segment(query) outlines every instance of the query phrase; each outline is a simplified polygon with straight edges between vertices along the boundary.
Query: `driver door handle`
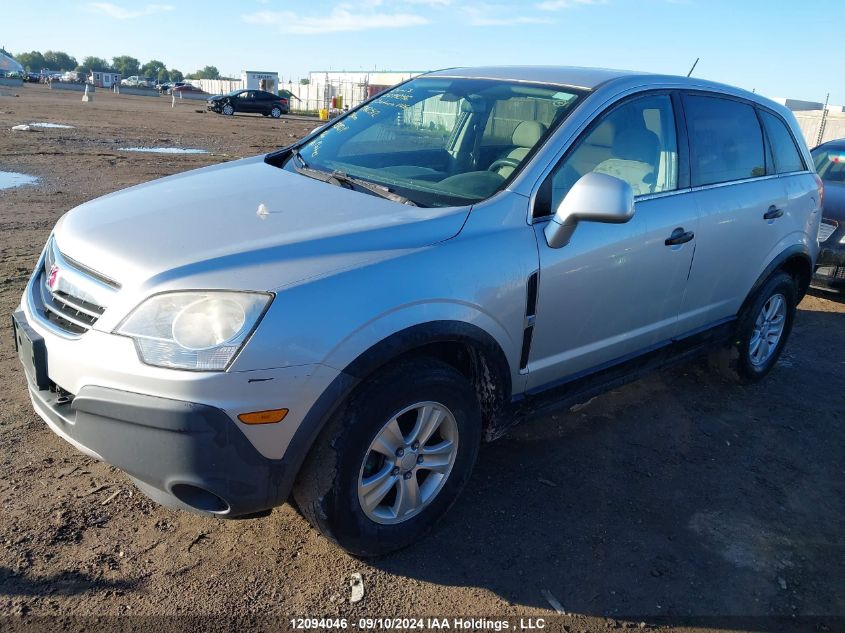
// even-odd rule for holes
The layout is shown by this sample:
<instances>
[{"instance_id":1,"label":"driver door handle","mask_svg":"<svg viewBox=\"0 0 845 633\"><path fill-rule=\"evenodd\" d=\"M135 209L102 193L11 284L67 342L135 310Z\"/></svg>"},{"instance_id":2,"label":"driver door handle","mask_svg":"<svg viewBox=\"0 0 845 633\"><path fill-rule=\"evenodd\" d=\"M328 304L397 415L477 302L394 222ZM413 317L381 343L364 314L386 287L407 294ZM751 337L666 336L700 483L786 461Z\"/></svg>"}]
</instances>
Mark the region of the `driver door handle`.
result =
<instances>
[{"instance_id":1,"label":"driver door handle","mask_svg":"<svg viewBox=\"0 0 845 633\"><path fill-rule=\"evenodd\" d=\"M772 204L764 215L763 218L766 220L770 220L775 219L780 217L784 214L783 210L779 208Z\"/></svg>"},{"instance_id":2,"label":"driver door handle","mask_svg":"<svg viewBox=\"0 0 845 633\"><path fill-rule=\"evenodd\" d=\"M694 237L694 233L691 231L686 231L681 227L674 230L669 238L665 239L665 245L669 246L680 245L691 241Z\"/></svg>"}]
</instances>

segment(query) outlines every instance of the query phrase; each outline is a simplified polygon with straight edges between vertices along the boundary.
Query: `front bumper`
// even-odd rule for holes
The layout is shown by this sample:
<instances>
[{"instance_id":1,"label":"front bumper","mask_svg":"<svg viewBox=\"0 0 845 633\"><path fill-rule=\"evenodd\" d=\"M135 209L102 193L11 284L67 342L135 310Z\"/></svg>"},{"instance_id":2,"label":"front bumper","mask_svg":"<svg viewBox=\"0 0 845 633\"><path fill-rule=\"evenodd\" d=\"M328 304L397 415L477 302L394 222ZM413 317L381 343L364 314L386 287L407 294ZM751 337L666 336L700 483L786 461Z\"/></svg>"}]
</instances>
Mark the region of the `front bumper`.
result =
<instances>
[{"instance_id":1,"label":"front bumper","mask_svg":"<svg viewBox=\"0 0 845 633\"><path fill-rule=\"evenodd\" d=\"M815 273L811 283L813 287L829 290L841 291L845 292L845 244L841 244L840 240L845 238L845 222L821 245Z\"/></svg>"},{"instance_id":2,"label":"front bumper","mask_svg":"<svg viewBox=\"0 0 845 633\"><path fill-rule=\"evenodd\" d=\"M287 461L267 459L258 452L223 411L210 406L99 387L85 387L67 403L54 391L38 389L30 382L30 395L35 409L53 431L87 454L113 465L126 472L142 490L155 501L167 506L226 517L233 517L256 513L282 504L288 497L292 483Z\"/></svg>"},{"instance_id":3,"label":"front bumper","mask_svg":"<svg viewBox=\"0 0 845 633\"><path fill-rule=\"evenodd\" d=\"M146 494L163 505L229 518L257 513L286 502L296 474L335 391L326 387L333 384L339 373L321 365L238 372L186 372L147 367L139 362L133 348L123 349L129 340L92 330L74 340L55 335L30 313L25 303L13 316L23 355L37 351L42 356L38 371L33 371L33 362L23 362L33 407L51 429L82 452L125 471ZM246 425L237 420L238 413L283 407L291 411L280 424Z\"/></svg>"}]
</instances>

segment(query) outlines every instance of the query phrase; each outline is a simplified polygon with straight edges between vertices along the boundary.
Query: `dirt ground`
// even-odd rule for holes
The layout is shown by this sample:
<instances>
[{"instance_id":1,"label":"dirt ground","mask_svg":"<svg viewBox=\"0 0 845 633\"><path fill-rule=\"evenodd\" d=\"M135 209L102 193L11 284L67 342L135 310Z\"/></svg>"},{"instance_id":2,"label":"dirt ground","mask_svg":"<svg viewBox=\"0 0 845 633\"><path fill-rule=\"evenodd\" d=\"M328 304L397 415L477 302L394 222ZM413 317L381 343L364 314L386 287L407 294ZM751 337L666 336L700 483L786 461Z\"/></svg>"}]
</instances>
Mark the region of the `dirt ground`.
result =
<instances>
[{"instance_id":1,"label":"dirt ground","mask_svg":"<svg viewBox=\"0 0 845 633\"><path fill-rule=\"evenodd\" d=\"M95 628L90 616L161 627L174 619L111 619L107 616L209 616L199 628L236 628L232 622L265 617L281 630L288 618L324 616L369 617L413 616L553 617L545 591L556 597L568 615L546 622L553 630L600 631L617 628L832 631L845 629L845 300L815 294L802 301L791 340L777 368L763 384L743 388L724 383L697 364L659 374L599 397L588 405L525 425L482 449L477 470L458 504L428 539L398 554L367 562L350 557L323 539L288 505L259 520L219 521L165 509L147 500L118 470L85 457L51 433L32 410L9 333L0 337L0 610L0 625L46 622L38 616L69 616L63 627ZM79 95L29 84L0 99L0 169L38 175L38 184L0 192L0 313L10 318L53 223L65 211L89 199L126 186L200 166L264 152L285 144L315 126L311 121L203 114L204 102L177 102L96 92L93 103L82 103ZM206 148L209 155L130 154L119 147L161 145ZM37 121L68 124L75 128L12 132L10 126ZM356 571L364 578L365 598L350 605L349 578Z\"/></svg>"}]
</instances>

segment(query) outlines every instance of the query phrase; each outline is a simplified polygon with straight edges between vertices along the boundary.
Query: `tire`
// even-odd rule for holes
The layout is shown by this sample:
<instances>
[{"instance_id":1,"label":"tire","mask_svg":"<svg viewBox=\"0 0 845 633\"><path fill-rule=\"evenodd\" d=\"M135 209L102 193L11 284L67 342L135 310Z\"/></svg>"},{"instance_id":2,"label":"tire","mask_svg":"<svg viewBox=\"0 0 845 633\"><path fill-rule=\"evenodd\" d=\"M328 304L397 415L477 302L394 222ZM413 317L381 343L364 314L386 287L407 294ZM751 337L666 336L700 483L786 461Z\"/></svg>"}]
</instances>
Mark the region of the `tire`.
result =
<instances>
[{"instance_id":1,"label":"tire","mask_svg":"<svg viewBox=\"0 0 845 633\"><path fill-rule=\"evenodd\" d=\"M796 309L798 293L794 279L785 272L778 271L768 278L739 316L734 339L729 345L711 356L711 365L723 376L735 382L746 384L757 382L766 376L776 364L787 341L793 325Z\"/></svg>"},{"instance_id":2,"label":"tire","mask_svg":"<svg viewBox=\"0 0 845 633\"><path fill-rule=\"evenodd\" d=\"M270 112L270 116L277 119L281 117L282 113L281 107L275 106L271 108Z\"/></svg>"},{"instance_id":3,"label":"tire","mask_svg":"<svg viewBox=\"0 0 845 633\"><path fill-rule=\"evenodd\" d=\"M226 103L222 108L221 110L222 114L227 115L225 116L230 116L234 115L235 111L234 107L230 104Z\"/></svg>"},{"instance_id":4,"label":"tire","mask_svg":"<svg viewBox=\"0 0 845 633\"><path fill-rule=\"evenodd\" d=\"M293 498L302 515L320 532L352 555L366 557L382 555L405 547L422 538L451 507L469 478L477 457L481 439L481 413L472 387L464 376L451 366L432 358L420 357L391 364L361 384L332 417L316 441L304 463L293 489ZM436 431L418 448L409 443L419 419L434 420L438 416L440 421ZM399 429L405 450L386 457L394 449L381 441L387 427ZM364 486L364 482L378 480L386 492L380 498L376 492L365 510L363 498L376 490ZM414 495L403 491L413 489L412 481L418 483L419 500L428 499L415 506L409 501L405 512L401 501L412 499ZM426 459L432 467L437 464L436 470L426 470ZM447 457L442 447L450 447L451 451ZM378 437L381 449L374 449ZM426 417L425 410L436 415Z\"/></svg>"}]
</instances>

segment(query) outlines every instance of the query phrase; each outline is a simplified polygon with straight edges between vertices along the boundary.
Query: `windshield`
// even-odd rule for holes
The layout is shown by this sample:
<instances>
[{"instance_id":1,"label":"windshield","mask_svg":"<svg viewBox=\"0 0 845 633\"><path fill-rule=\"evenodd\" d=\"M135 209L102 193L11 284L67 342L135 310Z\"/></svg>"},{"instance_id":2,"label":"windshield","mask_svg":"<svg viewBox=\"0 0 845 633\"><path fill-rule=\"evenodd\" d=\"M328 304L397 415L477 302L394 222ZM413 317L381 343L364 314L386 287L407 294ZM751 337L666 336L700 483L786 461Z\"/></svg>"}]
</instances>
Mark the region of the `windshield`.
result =
<instances>
[{"instance_id":1,"label":"windshield","mask_svg":"<svg viewBox=\"0 0 845 633\"><path fill-rule=\"evenodd\" d=\"M812 152L816 170L822 180L829 182L834 182L845 183L845 148L841 148L837 149L820 147Z\"/></svg>"},{"instance_id":2,"label":"windshield","mask_svg":"<svg viewBox=\"0 0 845 633\"><path fill-rule=\"evenodd\" d=\"M420 206L448 206L472 204L488 197L502 188L572 109L581 94L573 89L494 80L431 78L420 78L400 85L357 109L298 148L300 157L309 170L336 172L378 184ZM288 159L285 169L297 171L298 160Z\"/></svg>"}]
</instances>

